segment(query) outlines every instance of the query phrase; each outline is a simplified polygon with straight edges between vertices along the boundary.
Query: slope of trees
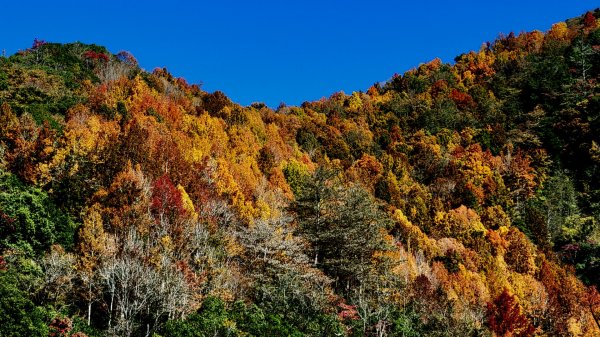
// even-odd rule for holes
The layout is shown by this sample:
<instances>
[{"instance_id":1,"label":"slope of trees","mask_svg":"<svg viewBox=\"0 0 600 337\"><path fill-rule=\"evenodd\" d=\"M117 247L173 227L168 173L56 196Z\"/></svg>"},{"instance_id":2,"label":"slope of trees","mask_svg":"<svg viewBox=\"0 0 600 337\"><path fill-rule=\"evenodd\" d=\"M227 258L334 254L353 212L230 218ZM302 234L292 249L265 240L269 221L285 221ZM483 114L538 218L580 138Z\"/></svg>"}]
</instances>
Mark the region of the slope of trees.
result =
<instances>
[{"instance_id":1,"label":"slope of trees","mask_svg":"<svg viewBox=\"0 0 600 337\"><path fill-rule=\"evenodd\" d=\"M549 31L508 34L444 65L438 58L363 92L340 93L296 107L281 106L275 110L258 103L243 108L220 92L208 93L163 69L144 72L131 54L79 43L59 44L36 40L31 48L0 60L0 336L595 336L600 335L600 182L596 179L600 169L600 10L554 25Z\"/></svg>"}]
</instances>

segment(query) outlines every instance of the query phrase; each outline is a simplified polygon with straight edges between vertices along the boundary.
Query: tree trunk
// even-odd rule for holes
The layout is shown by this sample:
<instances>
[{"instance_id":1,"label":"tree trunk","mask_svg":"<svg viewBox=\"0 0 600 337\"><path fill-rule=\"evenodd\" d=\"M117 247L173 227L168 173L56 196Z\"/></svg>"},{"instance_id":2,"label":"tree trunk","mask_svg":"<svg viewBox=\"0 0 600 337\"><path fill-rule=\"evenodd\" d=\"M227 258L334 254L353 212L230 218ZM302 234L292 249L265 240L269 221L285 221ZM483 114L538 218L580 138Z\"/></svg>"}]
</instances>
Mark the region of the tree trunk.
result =
<instances>
[{"instance_id":1,"label":"tree trunk","mask_svg":"<svg viewBox=\"0 0 600 337\"><path fill-rule=\"evenodd\" d=\"M92 302L91 299L88 303L88 312L87 323L89 327L91 324L91 312Z\"/></svg>"}]
</instances>

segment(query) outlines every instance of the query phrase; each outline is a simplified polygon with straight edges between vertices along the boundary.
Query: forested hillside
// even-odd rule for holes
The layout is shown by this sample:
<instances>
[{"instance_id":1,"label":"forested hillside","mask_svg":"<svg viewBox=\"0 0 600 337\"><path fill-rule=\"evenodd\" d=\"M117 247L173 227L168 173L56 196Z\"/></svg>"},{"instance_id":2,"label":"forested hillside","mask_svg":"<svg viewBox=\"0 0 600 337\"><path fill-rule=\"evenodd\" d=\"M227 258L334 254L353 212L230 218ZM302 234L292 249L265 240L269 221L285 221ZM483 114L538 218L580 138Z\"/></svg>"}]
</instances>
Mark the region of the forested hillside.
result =
<instances>
[{"instance_id":1,"label":"forested hillside","mask_svg":"<svg viewBox=\"0 0 600 337\"><path fill-rule=\"evenodd\" d=\"M35 39L32 47L0 60L0 336L600 336L600 183L600 10L555 25L548 32L535 31L503 36L444 65L438 58L362 92L342 93L296 107L281 105L275 110L259 103L244 107L233 102L221 92L208 93L163 69L145 72L129 52L113 54L103 47L78 43L58 44Z\"/></svg>"}]
</instances>

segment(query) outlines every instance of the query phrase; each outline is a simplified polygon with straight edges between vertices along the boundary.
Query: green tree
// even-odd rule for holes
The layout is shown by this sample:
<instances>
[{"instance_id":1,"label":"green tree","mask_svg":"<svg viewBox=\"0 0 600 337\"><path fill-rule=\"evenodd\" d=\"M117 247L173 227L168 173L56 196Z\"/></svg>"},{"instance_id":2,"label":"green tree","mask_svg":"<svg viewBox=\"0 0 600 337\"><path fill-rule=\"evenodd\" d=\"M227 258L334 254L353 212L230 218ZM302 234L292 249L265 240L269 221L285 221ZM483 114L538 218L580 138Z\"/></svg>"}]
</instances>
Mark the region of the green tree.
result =
<instances>
[{"instance_id":1,"label":"green tree","mask_svg":"<svg viewBox=\"0 0 600 337\"><path fill-rule=\"evenodd\" d=\"M0 268L0 336L13 337L27 336L36 337L44 337L48 336L48 329L47 325L48 315L46 309L35 304L32 300L41 283L41 268L32 260L24 257L19 254L15 254L7 257L8 263L4 268Z\"/></svg>"},{"instance_id":2,"label":"green tree","mask_svg":"<svg viewBox=\"0 0 600 337\"><path fill-rule=\"evenodd\" d=\"M37 188L24 185L16 176L7 172L0 170L0 213L5 215L0 218L0 249L15 248L30 250L38 254L42 253L53 244L59 244L66 248L73 248L76 225L72 218L57 207L47 193Z\"/></svg>"},{"instance_id":3,"label":"green tree","mask_svg":"<svg viewBox=\"0 0 600 337\"><path fill-rule=\"evenodd\" d=\"M391 221L372 196L363 188L357 185L344 186L335 170L320 167L303 186L303 193L298 199L293 208L298 218L300 230L312 245L314 254L314 264L323 270L334 280L337 288L344 287L348 292L351 285L356 285L369 271L369 266L373 253L377 250L386 248L383 238L386 229Z\"/></svg>"}]
</instances>

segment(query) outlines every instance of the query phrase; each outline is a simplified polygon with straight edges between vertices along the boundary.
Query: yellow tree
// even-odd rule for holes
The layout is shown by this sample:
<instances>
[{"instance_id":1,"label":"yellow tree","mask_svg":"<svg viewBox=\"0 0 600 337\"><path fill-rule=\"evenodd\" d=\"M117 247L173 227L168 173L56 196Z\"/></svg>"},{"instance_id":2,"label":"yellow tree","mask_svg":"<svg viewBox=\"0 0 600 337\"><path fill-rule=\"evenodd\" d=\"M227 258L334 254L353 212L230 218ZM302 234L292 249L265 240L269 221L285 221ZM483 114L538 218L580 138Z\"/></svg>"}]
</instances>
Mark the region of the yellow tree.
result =
<instances>
[{"instance_id":1,"label":"yellow tree","mask_svg":"<svg viewBox=\"0 0 600 337\"><path fill-rule=\"evenodd\" d=\"M107 251L107 237L104 228L104 224L101 217L100 204L95 204L87 209L83 217L83 224L79 232L78 253L79 260L77 266L79 278L82 282L83 292L82 297L87 301L87 321L89 326L91 319L92 306L99 298L100 294L97 293L98 280L96 274Z\"/></svg>"}]
</instances>

